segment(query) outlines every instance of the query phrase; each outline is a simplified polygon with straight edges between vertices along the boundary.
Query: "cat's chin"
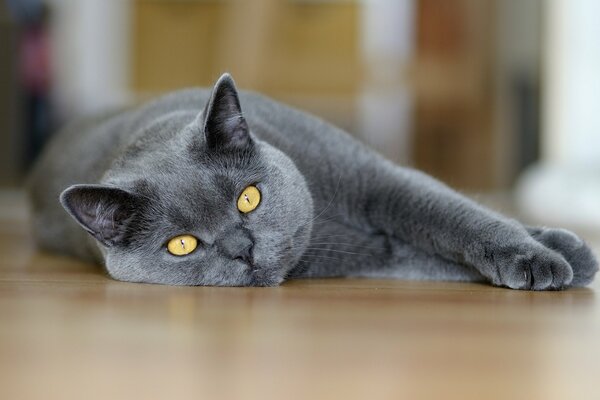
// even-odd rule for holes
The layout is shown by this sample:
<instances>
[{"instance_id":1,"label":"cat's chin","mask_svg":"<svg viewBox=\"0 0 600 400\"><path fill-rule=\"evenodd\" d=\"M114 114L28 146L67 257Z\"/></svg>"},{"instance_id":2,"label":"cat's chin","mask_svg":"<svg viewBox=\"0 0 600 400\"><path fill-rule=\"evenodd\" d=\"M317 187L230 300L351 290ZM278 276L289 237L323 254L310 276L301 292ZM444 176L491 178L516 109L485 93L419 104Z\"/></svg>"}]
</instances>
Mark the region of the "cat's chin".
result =
<instances>
[{"instance_id":1,"label":"cat's chin","mask_svg":"<svg viewBox=\"0 0 600 400\"><path fill-rule=\"evenodd\" d=\"M271 287L280 285L284 280L286 275L284 269L282 269L281 265L287 265L283 260L273 265L266 265L258 263L249 271L247 282L244 286L265 287Z\"/></svg>"}]
</instances>

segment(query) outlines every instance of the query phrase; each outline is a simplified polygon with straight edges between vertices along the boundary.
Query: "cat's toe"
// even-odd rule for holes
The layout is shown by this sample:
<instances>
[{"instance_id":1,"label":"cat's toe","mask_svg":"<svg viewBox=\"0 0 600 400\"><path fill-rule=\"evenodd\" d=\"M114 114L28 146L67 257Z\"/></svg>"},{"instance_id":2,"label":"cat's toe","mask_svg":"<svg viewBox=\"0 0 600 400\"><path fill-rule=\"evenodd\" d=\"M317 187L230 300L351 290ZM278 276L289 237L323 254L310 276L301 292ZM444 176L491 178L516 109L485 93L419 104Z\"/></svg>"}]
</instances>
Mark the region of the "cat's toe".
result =
<instances>
[{"instance_id":1,"label":"cat's toe","mask_svg":"<svg viewBox=\"0 0 600 400\"><path fill-rule=\"evenodd\" d=\"M563 288L569 285L573 278L573 270L567 261L561 256L553 251L541 246L540 250L536 248L524 252L518 253L512 256L510 262L500 266L498 270L500 279L500 284L514 289L527 290L555 290Z\"/></svg>"},{"instance_id":2,"label":"cat's toe","mask_svg":"<svg viewBox=\"0 0 600 400\"><path fill-rule=\"evenodd\" d=\"M561 229L539 228L531 228L530 233L533 238L548 248L560 253L572 267L574 276L569 286L585 286L592 282L598 269L598 261L589 246L575 234L567 230Z\"/></svg>"}]
</instances>

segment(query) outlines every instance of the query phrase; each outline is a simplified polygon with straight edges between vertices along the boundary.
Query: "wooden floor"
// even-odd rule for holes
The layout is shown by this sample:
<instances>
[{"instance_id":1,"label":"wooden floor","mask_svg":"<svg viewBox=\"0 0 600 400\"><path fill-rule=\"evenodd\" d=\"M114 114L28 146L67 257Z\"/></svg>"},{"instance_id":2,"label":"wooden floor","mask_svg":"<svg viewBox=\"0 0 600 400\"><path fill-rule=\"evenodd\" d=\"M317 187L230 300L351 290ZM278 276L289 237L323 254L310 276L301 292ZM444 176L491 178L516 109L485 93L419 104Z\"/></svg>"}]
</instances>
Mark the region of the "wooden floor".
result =
<instances>
[{"instance_id":1,"label":"wooden floor","mask_svg":"<svg viewBox=\"0 0 600 400\"><path fill-rule=\"evenodd\" d=\"M121 283L107 278L99 269L72 260L36 253L31 246L20 195L6 194L0 200L0 399L111 399L115 398L272 399L421 399L600 399L600 286L597 281L591 288L554 292L532 293L493 288L486 285L355 280L294 281L277 288L237 288L175 287Z\"/></svg>"}]
</instances>

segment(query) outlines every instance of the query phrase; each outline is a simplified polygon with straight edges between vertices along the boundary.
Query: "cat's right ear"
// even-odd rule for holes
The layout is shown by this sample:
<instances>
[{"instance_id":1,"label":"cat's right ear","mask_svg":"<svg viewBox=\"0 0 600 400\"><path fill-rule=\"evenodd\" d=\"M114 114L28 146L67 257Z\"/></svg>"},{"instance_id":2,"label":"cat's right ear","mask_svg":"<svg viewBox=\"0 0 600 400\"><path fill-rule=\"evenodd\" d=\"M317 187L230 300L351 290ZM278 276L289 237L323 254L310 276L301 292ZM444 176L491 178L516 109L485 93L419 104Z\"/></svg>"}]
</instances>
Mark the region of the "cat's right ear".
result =
<instances>
[{"instance_id":1,"label":"cat's right ear","mask_svg":"<svg viewBox=\"0 0 600 400\"><path fill-rule=\"evenodd\" d=\"M251 141L248 125L242 113L238 95L233 79L229 74L225 73L219 78L214 87L210 98L202 115L203 118L201 123L207 145L209 149L224 150L244 149Z\"/></svg>"},{"instance_id":2,"label":"cat's right ear","mask_svg":"<svg viewBox=\"0 0 600 400\"><path fill-rule=\"evenodd\" d=\"M62 192L60 196L60 202L65 209L84 229L105 246L111 247L123 242L126 237L127 229L140 205L140 201L136 195L118 188L104 185L73 185Z\"/></svg>"}]
</instances>

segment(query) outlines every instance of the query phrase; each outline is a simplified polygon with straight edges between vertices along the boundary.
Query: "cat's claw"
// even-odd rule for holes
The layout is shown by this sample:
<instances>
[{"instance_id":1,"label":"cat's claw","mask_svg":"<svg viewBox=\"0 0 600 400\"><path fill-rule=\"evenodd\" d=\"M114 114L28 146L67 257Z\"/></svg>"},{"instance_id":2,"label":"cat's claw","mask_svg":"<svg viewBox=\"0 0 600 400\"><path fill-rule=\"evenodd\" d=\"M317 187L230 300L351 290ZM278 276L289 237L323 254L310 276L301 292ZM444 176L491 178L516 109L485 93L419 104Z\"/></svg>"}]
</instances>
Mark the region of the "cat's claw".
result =
<instances>
[{"instance_id":1,"label":"cat's claw","mask_svg":"<svg viewBox=\"0 0 600 400\"><path fill-rule=\"evenodd\" d=\"M528 228L530 235L537 241L546 247L560 254L569 264L573 271L573 278L568 286L578 287L587 285L592 281L598 269L598 262L591 249L583 240L573 233L564 229L542 228Z\"/></svg>"}]
</instances>

